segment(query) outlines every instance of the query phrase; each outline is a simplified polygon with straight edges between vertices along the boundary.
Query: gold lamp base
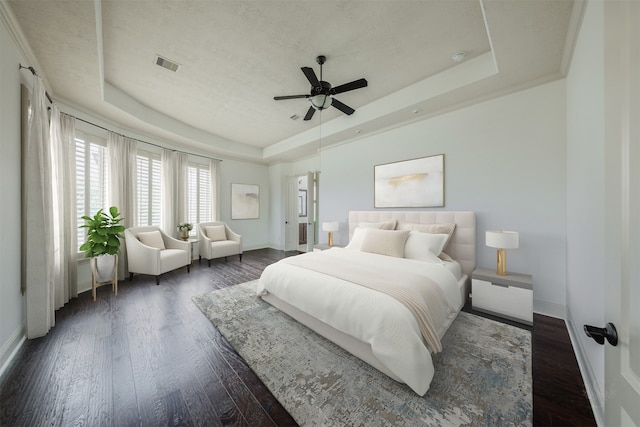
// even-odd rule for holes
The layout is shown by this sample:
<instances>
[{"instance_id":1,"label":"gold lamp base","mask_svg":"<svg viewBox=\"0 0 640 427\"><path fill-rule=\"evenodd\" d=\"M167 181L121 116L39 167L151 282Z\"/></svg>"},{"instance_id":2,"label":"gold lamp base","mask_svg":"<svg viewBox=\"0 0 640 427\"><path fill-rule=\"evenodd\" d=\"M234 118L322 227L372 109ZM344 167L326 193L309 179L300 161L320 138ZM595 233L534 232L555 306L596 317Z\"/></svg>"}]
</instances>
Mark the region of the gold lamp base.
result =
<instances>
[{"instance_id":1,"label":"gold lamp base","mask_svg":"<svg viewBox=\"0 0 640 427\"><path fill-rule=\"evenodd\" d=\"M497 252L497 269L496 273L499 275L505 276L507 275L506 268L506 253L505 249L498 249Z\"/></svg>"},{"instance_id":2,"label":"gold lamp base","mask_svg":"<svg viewBox=\"0 0 640 427\"><path fill-rule=\"evenodd\" d=\"M331 232L328 232L328 246L331 247L333 246L333 232L329 231Z\"/></svg>"}]
</instances>

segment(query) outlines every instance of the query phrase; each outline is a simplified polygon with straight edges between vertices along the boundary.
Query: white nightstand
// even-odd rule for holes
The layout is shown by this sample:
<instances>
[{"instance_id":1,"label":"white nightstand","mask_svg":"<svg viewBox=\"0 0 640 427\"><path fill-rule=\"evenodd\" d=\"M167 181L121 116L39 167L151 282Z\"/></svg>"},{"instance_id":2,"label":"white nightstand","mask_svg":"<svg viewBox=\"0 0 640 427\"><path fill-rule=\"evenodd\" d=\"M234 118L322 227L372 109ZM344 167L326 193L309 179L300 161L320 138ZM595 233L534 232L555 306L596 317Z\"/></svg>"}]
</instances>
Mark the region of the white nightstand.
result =
<instances>
[{"instance_id":1,"label":"white nightstand","mask_svg":"<svg viewBox=\"0 0 640 427\"><path fill-rule=\"evenodd\" d=\"M505 276L498 275L493 269L476 268L472 274L472 306L474 310L482 311L530 325L533 323L533 284L531 275L509 273Z\"/></svg>"},{"instance_id":2,"label":"white nightstand","mask_svg":"<svg viewBox=\"0 0 640 427\"><path fill-rule=\"evenodd\" d=\"M328 244L316 244L318 245L314 245L313 250L315 252L327 250L331 248ZM332 246L335 247L335 246L336 245Z\"/></svg>"}]
</instances>

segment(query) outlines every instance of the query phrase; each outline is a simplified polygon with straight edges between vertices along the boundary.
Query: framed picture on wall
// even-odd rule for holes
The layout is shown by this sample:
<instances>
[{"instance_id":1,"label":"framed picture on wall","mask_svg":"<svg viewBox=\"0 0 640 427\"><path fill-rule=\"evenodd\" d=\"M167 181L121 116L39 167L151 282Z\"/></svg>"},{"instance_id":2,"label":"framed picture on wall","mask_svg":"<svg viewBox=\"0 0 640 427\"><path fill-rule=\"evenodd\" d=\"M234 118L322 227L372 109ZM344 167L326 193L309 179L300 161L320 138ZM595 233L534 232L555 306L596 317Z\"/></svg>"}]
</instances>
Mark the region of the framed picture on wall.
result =
<instances>
[{"instance_id":1,"label":"framed picture on wall","mask_svg":"<svg viewBox=\"0 0 640 427\"><path fill-rule=\"evenodd\" d=\"M231 219L255 219L259 218L259 186L250 184L241 184L231 183Z\"/></svg>"},{"instance_id":2,"label":"framed picture on wall","mask_svg":"<svg viewBox=\"0 0 640 427\"><path fill-rule=\"evenodd\" d=\"M444 154L443 154L374 166L374 208L389 208L444 207Z\"/></svg>"}]
</instances>

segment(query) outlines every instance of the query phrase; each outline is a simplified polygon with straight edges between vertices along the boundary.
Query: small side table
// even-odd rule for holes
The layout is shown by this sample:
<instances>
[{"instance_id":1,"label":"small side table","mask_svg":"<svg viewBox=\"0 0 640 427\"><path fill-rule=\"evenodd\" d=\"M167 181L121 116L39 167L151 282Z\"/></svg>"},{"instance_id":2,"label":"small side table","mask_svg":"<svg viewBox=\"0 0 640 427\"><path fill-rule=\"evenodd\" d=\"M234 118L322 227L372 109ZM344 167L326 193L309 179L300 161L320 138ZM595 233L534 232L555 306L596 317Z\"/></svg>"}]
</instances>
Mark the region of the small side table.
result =
<instances>
[{"instance_id":1,"label":"small side table","mask_svg":"<svg viewBox=\"0 0 640 427\"><path fill-rule=\"evenodd\" d=\"M531 275L510 272L504 276L498 275L494 269L476 268L472 274L472 306L474 310L481 311L529 325L533 325L533 283Z\"/></svg>"},{"instance_id":2,"label":"small side table","mask_svg":"<svg viewBox=\"0 0 640 427\"><path fill-rule=\"evenodd\" d=\"M194 255L194 245L198 243L198 238L192 237L191 237L186 240L190 243L191 247L190 248L190 255L191 265L192 263L194 258L193 253Z\"/></svg>"}]
</instances>

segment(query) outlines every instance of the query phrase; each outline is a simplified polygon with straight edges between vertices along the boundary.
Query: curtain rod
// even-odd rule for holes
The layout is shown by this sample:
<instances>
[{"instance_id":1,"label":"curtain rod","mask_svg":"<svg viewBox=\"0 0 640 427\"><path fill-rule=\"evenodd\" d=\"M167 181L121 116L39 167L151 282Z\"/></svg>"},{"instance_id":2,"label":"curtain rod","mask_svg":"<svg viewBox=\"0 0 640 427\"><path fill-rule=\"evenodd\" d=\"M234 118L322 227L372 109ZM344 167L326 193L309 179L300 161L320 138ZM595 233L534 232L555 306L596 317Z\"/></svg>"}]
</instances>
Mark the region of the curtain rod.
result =
<instances>
[{"instance_id":1,"label":"curtain rod","mask_svg":"<svg viewBox=\"0 0 640 427\"><path fill-rule=\"evenodd\" d=\"M19 70L23 69L27 69L35 76L39 76L33 66L23 66L20 62L19 65ZM45 91L45 95L48 100L52 105L53 103L52 99L46 90Z\"/></svg>"},{"instance_id":2,"label":"curtain rod","mask_svg":"<svg viewBox=\"0 0 640 427\"><path fill-rule=\"evenodd\" d=\"M67 113L61 112L62 114L101 129L105 130L105 131L114 133L123 137L131 139L146 144L163 149L167 148L161 145L130 137L126 135L116 132L102 126L72 115ZM224 160L213 157L199 154L197 154L179 150L172 149L173 152L177 152L215 160L222 162Z\"/></svg>"}]
</instances>

